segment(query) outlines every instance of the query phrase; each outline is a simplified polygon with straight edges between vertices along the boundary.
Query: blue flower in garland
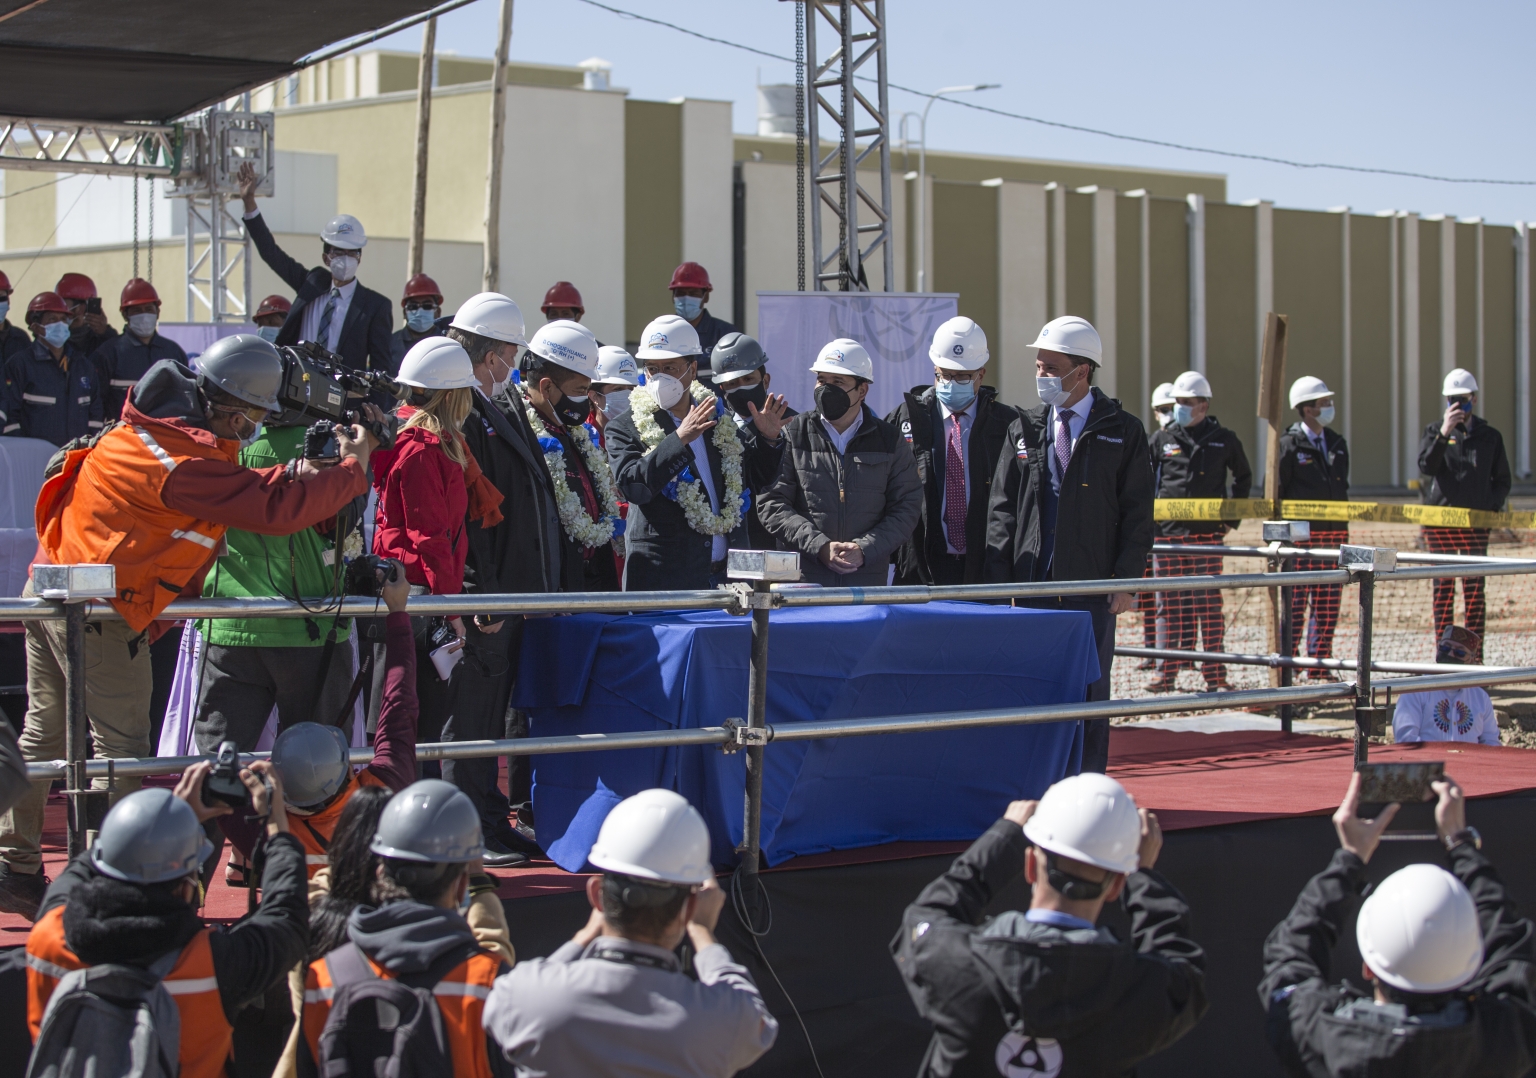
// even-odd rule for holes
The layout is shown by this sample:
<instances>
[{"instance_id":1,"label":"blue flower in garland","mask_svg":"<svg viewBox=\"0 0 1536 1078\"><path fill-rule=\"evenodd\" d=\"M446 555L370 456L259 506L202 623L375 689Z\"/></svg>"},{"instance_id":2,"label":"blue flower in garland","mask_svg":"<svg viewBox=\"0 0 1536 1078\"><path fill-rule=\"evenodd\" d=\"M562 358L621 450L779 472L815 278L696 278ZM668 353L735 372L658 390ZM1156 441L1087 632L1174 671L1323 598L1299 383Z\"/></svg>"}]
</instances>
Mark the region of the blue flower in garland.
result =
<instances>
[{"instance_id":1,"label":"blue flower in garland","mask_svg":"<svg viewBox=\"0 0 1536 1078\"><path fill-rule=\"evenodd\" d=\"M676 502L678 497L678 481L674 479L664 486L661 492L662 496L668 500Z\"/></svg>"},{"instance_id":2,"label":"blue flower in garland","mask_svg":"<svg viewBox=\"0 0 1536 1078\"><path fill-rule=\"evenodd\" d=\"M599 434L596 428L590 423L586 423L584 426L588 434L592 444L599 447L600 443Z\"/></svg>"},{"instance_id":3,"label":"blue flower in garland","mask_svg":"<svg viewBox=\"0 0 1536 1078\"><path fill-rule=\"evenodd\" d=\"M547 435L539 437L538 442L543 453L554 453L563 452L562 446L558 439L552 436Z\"/></svg>"},{"instance_id":4,"label":"blue flower in garland","mask_svg":"<svg viewBox=\"0 0 1536 1078\"><path fill-rule=\"evenodd\" d=\"M697 481L696 477L691 470L691 466L686 466L678 476L676 481L689 483Z\"/></svg>"},{"instance_id":5,"label":"blue flower in garland","mask_svg":"<svg viewBox=\"0 0 1536 1078\"><path fill-rule=\"evenodd\" d=\"M613 534L614 538L618 538L624 535L627 527L627 521L621 517L614 517L610 518L613 523Z\"/></svg>"},{"instance_id":6,"label":"blue flower in garland","mask_svg":"<svg viewBox=\"0 0 1536 1078\"><path fill-rule=\"evenodd\" d=\"M745 516L751 507L752 501L751 491L744 489L741 493L739 498L742 516Z\"/></svg>"}]
</instances>

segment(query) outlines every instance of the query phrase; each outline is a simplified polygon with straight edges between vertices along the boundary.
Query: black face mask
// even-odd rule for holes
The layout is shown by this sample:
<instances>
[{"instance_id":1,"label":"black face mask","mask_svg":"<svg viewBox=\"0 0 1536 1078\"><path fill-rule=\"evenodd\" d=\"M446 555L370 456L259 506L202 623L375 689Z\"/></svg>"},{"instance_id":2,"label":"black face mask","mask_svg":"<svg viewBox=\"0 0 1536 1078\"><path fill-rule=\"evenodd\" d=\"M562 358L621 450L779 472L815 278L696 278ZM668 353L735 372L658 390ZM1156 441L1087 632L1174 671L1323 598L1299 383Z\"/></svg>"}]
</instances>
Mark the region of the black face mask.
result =
<instances>
[{"instance_id":1,"label":"black face mask","mask_svg":"<svg viewBox=\"0 0 1536 1078\"><path fill-rule=\"evenodd\" d=\"M852 405L849 394L839 386L828 384L817 385L814 396L818 411L824 419L833 423L846 415Z\"/></svg>"},{"instance_id":2,"label":"black face mask","mask_svg":"<svg viewBox=\"0 0 1536 1078\"><path fill-rule=\"evenodd\" d=\"M582 423L587 419L591 412L591 401L589 397L577 400L565 395L562 390L560 400L550 406L559 420L568 427L573 427Z\"/></svg>"},{"instance_id":3,"label":"black face mask","mask_svg":"<svg viewBox=\"0 0 1536 1078\"><path fill-rule=\"evenodd\" d=\"M728 402L737 413L744 417L751 417L749 405L755 405L760 413L764 408L767 401L767 392L764 386L760 383L729 391L726 395Z\"/></svg>"}]
</instances>

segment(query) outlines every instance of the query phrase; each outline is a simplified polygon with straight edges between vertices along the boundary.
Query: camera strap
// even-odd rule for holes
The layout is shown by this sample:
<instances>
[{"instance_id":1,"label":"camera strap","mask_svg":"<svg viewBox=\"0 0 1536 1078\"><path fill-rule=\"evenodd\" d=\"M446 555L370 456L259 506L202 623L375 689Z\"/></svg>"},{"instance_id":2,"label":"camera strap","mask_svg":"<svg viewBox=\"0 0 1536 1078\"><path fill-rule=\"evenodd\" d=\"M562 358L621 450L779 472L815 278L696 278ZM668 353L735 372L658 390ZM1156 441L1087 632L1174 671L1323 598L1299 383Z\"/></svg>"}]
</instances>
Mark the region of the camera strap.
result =
<instances>
[{"instance_id":1,"label":"camera strap","mask_svg":"<svg viewBox=\"0 0 1536 1078\"><path fill-rule=\"evenodd\" d=\"M344 728L344 721L355 706L365 682L371 678L374 656L373 650L370 646L360 663L358 672L353 682L345 703L335 718L333 725Z\"/></svg>"}]
</instances>

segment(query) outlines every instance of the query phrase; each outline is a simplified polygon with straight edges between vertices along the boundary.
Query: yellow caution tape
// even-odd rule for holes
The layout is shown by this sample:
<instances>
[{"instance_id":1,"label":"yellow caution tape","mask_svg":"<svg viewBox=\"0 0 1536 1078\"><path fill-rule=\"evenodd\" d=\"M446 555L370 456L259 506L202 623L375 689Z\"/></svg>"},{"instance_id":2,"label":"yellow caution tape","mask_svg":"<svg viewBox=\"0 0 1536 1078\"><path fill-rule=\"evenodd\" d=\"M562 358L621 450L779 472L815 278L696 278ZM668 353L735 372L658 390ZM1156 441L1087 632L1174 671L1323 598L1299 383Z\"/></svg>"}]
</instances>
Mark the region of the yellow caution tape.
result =
<instances>
[{"instance_id":1,"label":"yellow caution tape","mask_svg":"<svg viewBox=\"0 0 1536 1078\"><path fill-rule=\"evenodd\" d=\"M1536 529L1536 512L1492 512L1449 507L1403 504L1287 500L1280 502L1278 514L1273 501L1266 499L1156 499L1153 519L1160 521L1238 521L1250 519L1277 519L1338 522L1359 521L1413 524L1436 527Z\"/></svg>"}]
</instances>

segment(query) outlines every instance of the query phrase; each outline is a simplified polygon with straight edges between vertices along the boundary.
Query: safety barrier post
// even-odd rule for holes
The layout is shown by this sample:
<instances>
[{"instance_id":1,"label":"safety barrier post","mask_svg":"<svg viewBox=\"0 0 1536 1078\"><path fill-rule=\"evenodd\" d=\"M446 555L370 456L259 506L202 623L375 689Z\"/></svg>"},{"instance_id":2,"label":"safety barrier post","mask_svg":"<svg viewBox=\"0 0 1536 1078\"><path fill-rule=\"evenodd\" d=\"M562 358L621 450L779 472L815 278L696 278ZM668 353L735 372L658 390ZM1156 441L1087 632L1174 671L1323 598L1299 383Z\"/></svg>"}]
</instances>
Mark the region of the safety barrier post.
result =
<instances>
[{"instance_id":1,"label":"safety barrier post","mask_svg":"<svg viewBox=\"0 0 1536 1078\"><path fill-rule=\"evenodd\" d=\"M85 851L89 784L86 775L88 728L86 699L85 652L86 603L72 602L65 605L66 756L67 762L66 791L68 807L68 856L72 859Z\"/></svg>"},{"instance_id":2,"label":"safety barrier post","mask_svg":"<svg viewBox=\"0 0 1536 1078\"><path fill-rule=\"evenodd\" d=\"M1294 656L1298 650L1293 635L1293 605L1295 601L1294 588L1284 585L1281 589L1279 639L1281 655L1288 658ZM1278 710L1282 732L1291 733L1293 729L1293 704L1282 704ZM1294 668L1288 665L1280 667L1279 675L1280 687L1287 688L1294 684ZM1288 571L1292 564L1292 557L1285 556L1280 559L1280 571Z\"/></svg>"},{"instance_id":3,"label":"safety barrier post","mask_svg":"<svg viewBox=\"0 0 1536 1078\"><path fill-rule=\"evenodd\" d=\"M1368 761L1369 741L1378 712L1372 705L1371 686L1372 639L1372 620L1375 578L1378 572L1392 572L1396 565L1396 551L1388 548L1341 545L1340 550L1340 565L1351 573L1359 588L1359 627L1354 712L1354 765L1357 770Z\"/></svg>"}]
</instances>

